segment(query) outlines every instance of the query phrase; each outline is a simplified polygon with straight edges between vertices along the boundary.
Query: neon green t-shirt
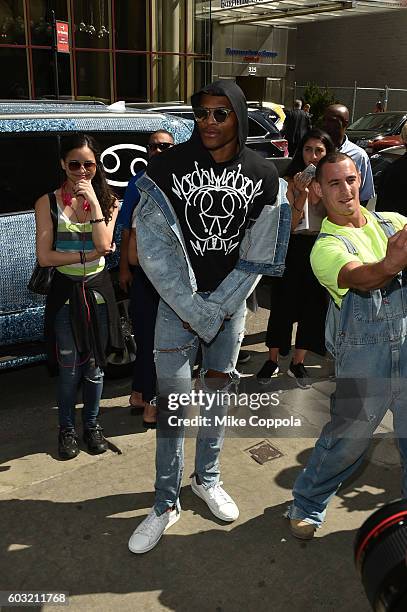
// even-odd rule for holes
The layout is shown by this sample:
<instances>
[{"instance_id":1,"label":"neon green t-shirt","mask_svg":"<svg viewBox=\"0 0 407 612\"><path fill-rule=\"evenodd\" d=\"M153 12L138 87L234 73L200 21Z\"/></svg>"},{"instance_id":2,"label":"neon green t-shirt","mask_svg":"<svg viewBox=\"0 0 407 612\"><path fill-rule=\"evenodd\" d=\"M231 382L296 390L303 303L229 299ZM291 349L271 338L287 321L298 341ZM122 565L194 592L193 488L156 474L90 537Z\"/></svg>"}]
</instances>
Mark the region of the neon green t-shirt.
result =
<instances>
[{"instance_id":1,"label":"neon green t-shirt","mask_svg":"<svg viewBox=\"0 0 407 612\"><path fill-rule=\"evenodd\" d=\"M387 243L387 237L374 216L366 209L362 208L363 213L368 222L361 228L347 227L337 225L324 218L321 228L321 232L336 235L340 234L349 239L358 251L358 255L350 254L342 240L329 236L317 240L312 250L310 258L312 268L315 275L321 284L326 287L338 306L340 307L343 298L349 290L338 288L338 275L343 266L352 261L359 261L364 264L377 262L383 259L386 253ZM407 218L397 213L391 212L380 212L383 218L392 222L395 231L401 230L407 222Z\"/></svg>"}]
</instances>

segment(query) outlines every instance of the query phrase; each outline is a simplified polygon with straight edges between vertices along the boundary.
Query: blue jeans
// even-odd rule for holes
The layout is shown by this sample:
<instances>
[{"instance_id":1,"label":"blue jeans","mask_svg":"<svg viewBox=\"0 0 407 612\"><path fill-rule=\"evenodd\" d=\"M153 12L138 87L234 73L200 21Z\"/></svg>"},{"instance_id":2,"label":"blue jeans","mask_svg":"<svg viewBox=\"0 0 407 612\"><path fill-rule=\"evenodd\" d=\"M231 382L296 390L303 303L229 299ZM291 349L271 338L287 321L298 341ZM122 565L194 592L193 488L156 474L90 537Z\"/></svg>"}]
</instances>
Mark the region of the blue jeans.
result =
<instances>
[{"instance_id":1,"label":"blue jeans","mask_svg":"<svg viewBox=\"0 0 407 612\"><path fill-rule=\"evenodd\" d=\"M378 379L367 385L360 380L346 381L338 379L336 392L331 398L331 420L323 429L306 467L296 479L293 489L293 502L287 515L293 519L300 519L320 526L324 520L328 503L340 487L360 466L364 460L374 432L382 420L387 410L392 409L394 429L397 436L403 471L402 486L402 496L407 498L407 447L405 401L405 391L397 397L392 396L390 380Z\"/></svg>"},{"instance_id":2,"label":"blue jeans","mask_svg":"<svg viewBox=\"0 0 407 612\"><path fill-rule=\"evenodd\" d=\"M335 394L331 397L331 420L323 429L306 467L296 480L293 490L293 502L287 515L293 519L303 519L318 526L323 522L327 505L339 487L362 463L374 432L388 409L392 410L395 435L398 439L403 471L402 494L407 498L407 414L405 404L407 388L407 286L398 279L394 279L387 288L366 293L349 291L342 303L337 324L335 347L337 386Z\"/></svg>"},{"instance_id":3,"label":"blue jeans","mask_svg":"<svg viewBox=\"0 0 407 612\"><path fill-rule=\"evenodd\" d=\"M75 425L75 410L78 388L82 383L82 393L83 403L82 418L84 429L96 426L99 410L99 404L103 389L103 371L96 366L93 354L82 355L77 351L72 333L69 310L69 305L65 304L56 315L55 325L57 358L59 365L59 374L57 386L57 399L59 411L59 424L61 429L73 429ZM102 342L106 347L108 338L107 311L105 304L98 304L99 327L103 335Z\"/></svg>"},{"instance_id":4,"label":"blue jeans","mask_svg":"<svg viewBox=\"0 0 407 612\"><path fill-rule=\"evenodd\" d=\"M161 300L159 304L155 334L155 358L160 401L171 393L191 393L191 374L200 342L197 335L183 326L183 322L167 304ZM158 516L177 503L181 487L184 464L184 428L181 426L172 431L170 435L162 430L160 417L157 430L155 501L154 507ZM221 378L211 378L205 380L211 382L211 391L215 391L215 385L220 389L226 390L230 383L239 379L235 368L244 332L246 306L245 301L230 319L225 321L224 326L210 344L202 343L202 361L201 380L204 381L206 371L210 369L229 374L229 379ZM197 436L194 474L198 476L202 485L207 488L215 485L219 479L219 455L223 445L225 426L211 427L210 435L200 427ZM224 414L228 408L218 404L214 409L215 414ZM204 405L200 406L201 415L207 415ZM182 415L177 411L178 417Z\"/></svg>"}]
</instances>

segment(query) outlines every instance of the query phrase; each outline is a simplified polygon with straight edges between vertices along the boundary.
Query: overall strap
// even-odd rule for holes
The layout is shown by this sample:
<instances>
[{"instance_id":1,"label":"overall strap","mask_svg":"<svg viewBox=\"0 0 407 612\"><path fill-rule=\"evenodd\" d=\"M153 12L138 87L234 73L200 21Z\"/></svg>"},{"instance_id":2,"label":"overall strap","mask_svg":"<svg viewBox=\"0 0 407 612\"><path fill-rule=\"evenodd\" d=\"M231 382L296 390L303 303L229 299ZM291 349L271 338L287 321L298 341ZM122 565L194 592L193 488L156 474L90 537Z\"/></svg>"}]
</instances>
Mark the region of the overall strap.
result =
<instances>
[{"instance_id":1,"label":"overall strap","mask_svg":"<svg viewBox=\"0 0 407 612\"><path fill-rule=\"evenodd\" d=\"M338 331L340 326L341 314L341 309L336 304L332 297L330 296L325 325L325 342L327 350L332 354L335 359L336 355L336 344ZM347 237L337 234L332 234L320 232L316 240L330 236L342 241L350 254L357 255L358 253L356 248L353 244Z\"/></svg>"},{"instance_id":2,"label":"overall strap","mask_svg":"<svg viewBox=\"0 0 407 612\"><path fill-rule=\"evenodd\" d=\"M389 238L395 234L396 230L393 224L390 220L386 219L379 213L375 211L371 211L371 214L375 217L376 221L380 224L387 238Z\"/></svg>"},{"instance_id":3,"label":"overall strap","mask_svg":"<svg viewBox=\"0 0 407 612\"><path fill-rule=\"evenodd\" d=\"M347 248L348 252L354 255L358 255L358 252L356 248L352 242L346 237L341 235L335 234L331 234L322 232L318 234L317 241L318 239L330 236L338 239L342 241L346 248Z\"/></svg>"},{"instance_id":4,"label":"overall strap","mask_svg":"<svg viewBox=\"0 0 407 612\"><path fill-rule=\"evenodd\" d=\"M54 192L50 192L48 195L50 203L50 212L53 225L53 239L52 250L55 250L57 234L58 220L58 216L57 201L56 196Z\"/></svg>"}]
</instances>

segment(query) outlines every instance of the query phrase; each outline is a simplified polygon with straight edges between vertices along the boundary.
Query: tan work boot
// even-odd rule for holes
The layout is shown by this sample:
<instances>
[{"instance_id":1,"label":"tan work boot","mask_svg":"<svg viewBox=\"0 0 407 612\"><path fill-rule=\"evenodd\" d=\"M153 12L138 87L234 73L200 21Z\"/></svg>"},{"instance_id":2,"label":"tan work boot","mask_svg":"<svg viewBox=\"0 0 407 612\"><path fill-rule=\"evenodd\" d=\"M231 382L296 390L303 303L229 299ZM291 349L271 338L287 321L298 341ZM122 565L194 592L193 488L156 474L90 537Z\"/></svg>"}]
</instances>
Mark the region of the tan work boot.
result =
<instances>
[{"instance_id":1,"label":"tan work boot","mask_svg":"<svg viewBox=\"0 0 407 612\"><path fill-rule=\"evenodd\" d=\"M311 540L313 537L316 530L316 525L310 523L304 520L290 519L290 527L292 535L295 537L302 540Z\"/></svg>"}]
</instances>

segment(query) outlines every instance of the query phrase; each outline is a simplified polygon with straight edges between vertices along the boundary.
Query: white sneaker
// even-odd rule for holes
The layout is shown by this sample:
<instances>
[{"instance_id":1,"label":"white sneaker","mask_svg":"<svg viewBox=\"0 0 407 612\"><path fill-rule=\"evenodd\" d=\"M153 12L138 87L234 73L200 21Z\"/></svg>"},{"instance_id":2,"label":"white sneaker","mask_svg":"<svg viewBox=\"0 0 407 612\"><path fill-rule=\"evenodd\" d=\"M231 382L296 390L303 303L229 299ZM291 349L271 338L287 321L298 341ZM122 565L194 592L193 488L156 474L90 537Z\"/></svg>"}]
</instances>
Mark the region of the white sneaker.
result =
<instances>
[{"instance_id":1,"label":"white sneaker","mask_svg":"<svg viewBox=\"0 0 407 612\"><path fill-rule=\"evenodd\" d=\"M165 531L178 521L180 517L180 506L177 502L176 509L165 511L162 515L157 516L153 507L148 515L139 525L133 533L129 540L128 545L130 551L134 553L139 554L147 552L154 548L159 541Z\"/></svg>"},{"instance_id":2,"label":"white sneaker","mask_svg":"<svg viewBox=\"0 0 407 612\"><path fill-rule=\"evenodd\" d=\"M199 497L204 500L213 514L218 518L224 521L229 522L235 521L239 515L239 509L233 500L225 491L221 486L223 482L219 482L214 486L207 489L197 483L195 475L193 476L191 482L192 491Z\"/></svg>"}]
</instances>

